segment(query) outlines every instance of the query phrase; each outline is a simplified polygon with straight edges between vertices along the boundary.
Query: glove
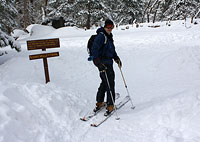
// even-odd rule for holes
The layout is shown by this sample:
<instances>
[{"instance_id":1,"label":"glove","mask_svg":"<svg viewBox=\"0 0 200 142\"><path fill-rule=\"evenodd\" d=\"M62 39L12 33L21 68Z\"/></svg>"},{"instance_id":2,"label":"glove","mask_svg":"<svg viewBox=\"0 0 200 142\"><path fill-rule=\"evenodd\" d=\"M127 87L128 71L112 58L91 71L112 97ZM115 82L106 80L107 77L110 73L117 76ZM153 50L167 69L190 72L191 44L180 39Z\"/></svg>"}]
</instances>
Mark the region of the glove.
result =
<instances>
[{"instance_id":1,"label":"glove","mask_svg":"<svg viewBox=\"0 0 200 142\"><path fill-rule=\"evenodd\" d=\"M99 63L98 68L100 72L105 72L106 68L107 69L105 65L104 64L100 64Z\"/></svg>"},{"instance_id":2,"label":"glove","mask_svg":"<svg viewBox=\"0 0 200 142\"><path fill-rule=\"evenodd\" d=\"M97 58L93 60L94 65L98 68L100 72L103 72L107 69L105 65L101 63L99 58Z\"/></svg>"},{"instance_id":3,"label":"glove","mask_svg":"<svg viewBox=\"0 0 200 142\"><path fill-rule=\"evenodd\" d=\"M121 69L122 66L122 63L119 57L117 55L114 59L114 60L118 65Z\"/></svg>"}]
</instances>

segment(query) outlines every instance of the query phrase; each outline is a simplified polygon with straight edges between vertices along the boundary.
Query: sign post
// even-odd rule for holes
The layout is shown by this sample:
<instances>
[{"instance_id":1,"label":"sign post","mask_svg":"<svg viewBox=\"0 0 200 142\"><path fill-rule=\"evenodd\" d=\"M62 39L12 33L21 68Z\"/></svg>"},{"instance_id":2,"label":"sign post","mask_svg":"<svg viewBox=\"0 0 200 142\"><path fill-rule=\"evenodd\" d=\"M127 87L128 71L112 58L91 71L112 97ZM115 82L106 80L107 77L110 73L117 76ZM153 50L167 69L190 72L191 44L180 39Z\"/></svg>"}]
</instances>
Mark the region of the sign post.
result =
<instances>
[{"instance_id":1,"label":"sign post","mask_svg":"<svg viewBox=\"0 0 200 142\"><path fill-rule=\"evenodd\" d=\"M50 82L49 72L48 69L48 65L47 58L43 58L44 69L46 81L46 83Z\"/></svg>"},{"instance_id":2,"label":"sign post","mask_svg":"<svg viewBox=\"0 0 200 142\"><path fill-rule=\"evenodd\" d=\"M57 38L53 39L49 39L39 40L33 40L27 41L27 49L29 50L33 50L42 49L42 51L46 51L47 48L59 48L60 46L59 39ZM54 52L52 53L47 53L41 54L29 55L29 60L42 59L43 59L44 70L45 74L46 83L50 82L50 80L48 68L48 63L47 58L59 56L59 52Z\"/></svg>"}]
</instances>

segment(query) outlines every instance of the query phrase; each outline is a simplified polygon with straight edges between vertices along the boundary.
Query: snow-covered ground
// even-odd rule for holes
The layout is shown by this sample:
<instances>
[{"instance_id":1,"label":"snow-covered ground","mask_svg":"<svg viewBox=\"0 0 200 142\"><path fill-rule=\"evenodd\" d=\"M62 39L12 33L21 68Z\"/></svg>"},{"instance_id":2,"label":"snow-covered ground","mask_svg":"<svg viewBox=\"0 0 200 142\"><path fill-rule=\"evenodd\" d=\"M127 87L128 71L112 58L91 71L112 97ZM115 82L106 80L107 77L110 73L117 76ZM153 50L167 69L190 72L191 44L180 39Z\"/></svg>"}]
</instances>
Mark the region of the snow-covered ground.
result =
<instances>
[{"instance_id":1,"label":"snow-covered ground","mask_svg":"<svg viewBox=\"0 0 200 142\"><path fill-rule=\"evenodd\" d=\"M18 41L22 46L22 52L18 53L8 48L3 48L9 53L0 57L0 142L107 142L200 142L200 37L200 25L183 25L181 21L171 22L171 26L166 26L164 22L160 28L150 28L145 24L141 27L137 28L130 26L128 30L114 29L113 33L117 52L121 59L123 65L122 70L124 74L132 100L136 108L132 111L130 102L117 112L121 119L117 121L114 115L107 121L96 129L89 125L96 119L86 122L80 121L80 117L94 108L96 93L100 80L98 76L98 71L91 62L86 61L88 56L86 49L87 41L91 35L95 33L95 30L86 31L75 28L61 28L56 30L49 27L36 25L32 27L32 31L31 36L20 37ZM45 52L40 50L36 51L27 51L26 40L54 38L60 38L61 48L49 49ZM29 60L29 55L39 53L48 53L59 50L60 56L48 59L51 83L45 84L43 65L42 60ZM120 72L116 64L114 66L116 77L116 92L121 93L121 99L127 95Z\"/></svg>"}]
</instances>

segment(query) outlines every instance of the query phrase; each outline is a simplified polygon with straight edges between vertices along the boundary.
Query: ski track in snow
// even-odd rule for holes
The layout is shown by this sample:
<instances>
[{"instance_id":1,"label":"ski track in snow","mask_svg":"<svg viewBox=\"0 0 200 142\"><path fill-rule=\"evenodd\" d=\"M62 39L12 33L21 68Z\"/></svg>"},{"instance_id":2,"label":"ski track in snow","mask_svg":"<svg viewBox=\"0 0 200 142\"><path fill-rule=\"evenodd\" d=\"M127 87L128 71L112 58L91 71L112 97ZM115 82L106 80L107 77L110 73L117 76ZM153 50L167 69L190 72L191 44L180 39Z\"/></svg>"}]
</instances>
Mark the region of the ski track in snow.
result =
<instances>
[{"instance_id":1,"label":"ski track in snow","mask_svg":"<svg viewBox=\"0 0 200 142\"><path fill-rule=\"evenodd\" d=\"M57 49L47 50L48 52L59 51L60 55L59 57L48 59L51 82L46 85L44 79L43 67L42 60L29 61L27 56L36 53L41 53L41 51L26 51L26 47L25 40L20 40L22 47L22 52L17 54L11 50L9 54L4 56L0 63L0 142L69 142L88 142L92 141L103 142L110 142L108 141L120 142L124 141L131 142L198 142L200 138L200 100L200 43L199 26L193 26L189 29L175 24L173 29L173 23L171 27L164 27L153 29L145 27L136 29L132 28L124 31L118 30L113 30L116 49L122 61L122 68L131 96L136 107L135 110L130 110L131 104L127 103L118 113L121 119L117 122L114 115L98 128L88 126L96 119L94 118L88 122L83 122L79 120L80 117L92 110L95 104L96 91L100 82L97 70L92 63L87 61L87 56L86 45L90 35L94 34L95 30L88 31L69 29L69 34L67 28L56 30L47 36L42 35L42 38L48 38L60 36L61 48ZM127 94L118 67L114 65L116 76L116 91L121 94L120 100ZM31 37L27 39L35 39Z\"/></svg>"}]
</instances>

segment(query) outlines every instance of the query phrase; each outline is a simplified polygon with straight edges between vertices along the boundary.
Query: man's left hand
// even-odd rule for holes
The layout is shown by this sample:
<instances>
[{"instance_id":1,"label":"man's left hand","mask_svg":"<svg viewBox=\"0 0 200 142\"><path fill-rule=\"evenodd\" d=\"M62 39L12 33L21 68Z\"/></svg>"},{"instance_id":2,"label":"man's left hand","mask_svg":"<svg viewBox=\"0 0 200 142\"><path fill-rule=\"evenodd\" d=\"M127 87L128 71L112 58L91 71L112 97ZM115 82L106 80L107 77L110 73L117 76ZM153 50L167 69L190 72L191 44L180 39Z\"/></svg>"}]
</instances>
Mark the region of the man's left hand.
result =
<instances>
[{"instance_id":1,"label":"man's left hand","mask_svg":"<svg viewBox=\"0 0 200 142\"><path fill-rule=\"evenodd\" d=\"M121 69L122 65L122 63L119 57L118 56L114 58L114 60L118 65Z\"/></svg>"}]
</instances>

